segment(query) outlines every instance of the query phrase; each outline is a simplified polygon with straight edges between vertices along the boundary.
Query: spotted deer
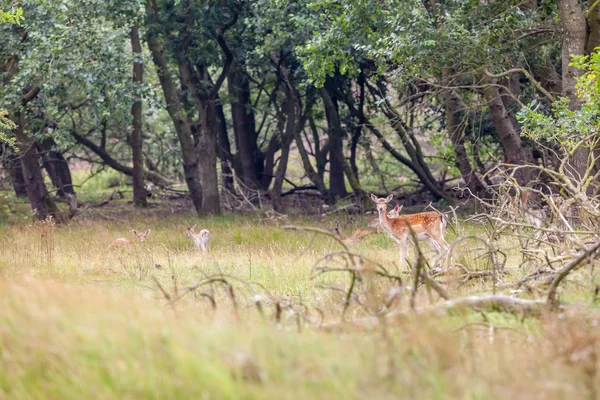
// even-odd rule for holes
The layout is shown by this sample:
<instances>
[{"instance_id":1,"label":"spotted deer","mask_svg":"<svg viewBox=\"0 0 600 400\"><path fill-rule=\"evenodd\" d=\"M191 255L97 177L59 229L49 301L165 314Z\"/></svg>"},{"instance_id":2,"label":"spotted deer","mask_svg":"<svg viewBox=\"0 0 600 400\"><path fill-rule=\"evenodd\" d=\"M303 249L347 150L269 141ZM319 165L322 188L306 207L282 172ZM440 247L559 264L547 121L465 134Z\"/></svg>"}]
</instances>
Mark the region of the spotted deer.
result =
<instances>
[{"instance_id":1,"label":"spotted deer","mask_svg":"<svg viewBox=\"0 0 600 400\"><path fill-rule=\"evenodd\" d=\"M388 212L388 217L393 218L397 217L399 216L399 212L401 211L403 206L399 205L396 205L392 210ZM368 223L368 226L372 228L377 228L377 232L379 233L381 228L380 226L380 222L379 218L375 218Z\"/></svg>"},{"instance_id":2,"label":"spotted deer","mask_svg":"<svg viewBox=\"0 0 600 400\"><path fill-rule=\"evenodd\" d=\"M380 233L381 231L379 220L378 218L370 221L368 224L369 229L358 228L351 236L344 238L339 229L339 223L336 223L336 227L332 231L337 234L342 241L347 244L355 244L365 237L373 234ZM396 205L392 210L387 213L390 218L398 217L399 213L403 206Z\"/></svg>"},{"instance_id":3,"label":"spotted deer","mask_svg":"<svg viewBox=\"0 0 600 400\"><path fill-rule=\"evenodd\" d=\"M130 246L135 243L123 237L114 240L109 244L108 249L111 249ZM134 230L130 231L135 237L139 243L145 243L146 239L151 232L150 228L144 232L140 233Z\"/></svg>"},{"instance_id":4,"label":"spotted deer","mask_svg":"<svg viewBox=\"0 0 600 400\"><path fill-rule=\"evenodd\" d=\"M209 249L210 234L207 229L203 229L198 233L195 232L194 229L197 226L195 225L192 227L188 227L186 234L187 237L193 240L194 247L204 253L208 253Z\"/></svg>"},{"instance_id":5,"label":"spotted deer","mask_svg":"<svg viewBox=\"0 0 600 400\"><path fill-rule=\"evenodd\" d=\"M442 248L447 249L448 245L444 238L444 232L446 225L446 220L444 216L437 211L419 213L415 214L403 215L393 218L389 217L387 212L387 204L394 198L392 193L386 198L379 198L371 193L371 199L375 202L379 216L379 222L382 229L386 233L399 245L400 255L400 264L404 263L407 259L407 242L411 237L410 227L414 231L417 241L425 241L432 244L439 256L441 253Z\"/></svg>"}]
</instances>

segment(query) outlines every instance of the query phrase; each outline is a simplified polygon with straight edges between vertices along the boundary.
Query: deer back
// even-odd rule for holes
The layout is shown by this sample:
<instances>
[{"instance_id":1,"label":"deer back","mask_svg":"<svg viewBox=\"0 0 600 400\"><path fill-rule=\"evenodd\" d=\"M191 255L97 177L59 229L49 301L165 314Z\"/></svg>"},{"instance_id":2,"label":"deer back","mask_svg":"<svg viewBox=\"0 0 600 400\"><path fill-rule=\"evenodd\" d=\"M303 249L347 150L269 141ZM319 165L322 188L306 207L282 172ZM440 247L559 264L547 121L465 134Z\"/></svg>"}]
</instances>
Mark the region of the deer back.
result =
<instances>
[{"instance_id":1,"label":"deer back","mask_svg":"<svg viewBox=\"0 0 600 400\"><path fill-rule=\"evenodd\" d=\"M403 215L389 220L394 233L401 232L408 232L408 225L410 225L416 234L435 232L439 232L443 230L445 226L443 215L435 211L431 212L426 212L414 214Z\"/></svg>"}]
</instances>

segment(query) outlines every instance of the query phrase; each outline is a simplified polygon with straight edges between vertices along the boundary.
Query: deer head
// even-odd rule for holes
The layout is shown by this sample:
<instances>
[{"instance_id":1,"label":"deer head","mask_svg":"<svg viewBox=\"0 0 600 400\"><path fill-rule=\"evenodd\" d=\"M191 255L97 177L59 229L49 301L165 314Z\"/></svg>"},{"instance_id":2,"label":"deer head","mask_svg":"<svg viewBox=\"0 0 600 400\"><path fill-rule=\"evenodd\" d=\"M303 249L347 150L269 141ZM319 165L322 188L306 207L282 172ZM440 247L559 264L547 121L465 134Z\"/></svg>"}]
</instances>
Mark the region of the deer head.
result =
<instances>
[{"instance_id":1,"label":"deer head","mask_svg":"<svg viewBox=\"0 0 600 400\"><path fill-rule=\"evenodd\" d=\"M388 197L384 198L378 198L373 194L371 194L371 199L376 203L376 207L379 213L384 212L387 210L387 205L393 198L393 194L390 194Z\"/></svg>"},{"instance_id":2,"label":"deer head","mask_svg":"<svg viewBox=\"0 0 600 400\"><path fill-rule=\"evenodd\" d=\"M136 232L138 231L134 230L129 231L142 243L144 243L146 239L151 232L151 230L149 229L142 233L138 233Z\"/></svg>"}]
</instances>

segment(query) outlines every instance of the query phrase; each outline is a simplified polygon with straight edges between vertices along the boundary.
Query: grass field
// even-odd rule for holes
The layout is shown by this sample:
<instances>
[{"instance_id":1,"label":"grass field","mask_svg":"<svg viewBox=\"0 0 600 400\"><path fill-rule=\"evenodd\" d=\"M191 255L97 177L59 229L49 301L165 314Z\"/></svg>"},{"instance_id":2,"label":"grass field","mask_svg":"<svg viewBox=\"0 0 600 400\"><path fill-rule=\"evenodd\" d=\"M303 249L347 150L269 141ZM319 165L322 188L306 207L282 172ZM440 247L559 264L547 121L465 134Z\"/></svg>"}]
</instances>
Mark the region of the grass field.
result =
<instances>
[{"instance_id":1,"label":"grass field","mask_svg":"<svg viewBox=\"0 0 600 400\"><path fill-rule=\"evenodd\" d=\"M534 317L497 311L467 311L422 316L409 313L410 290L404 288L390 308L400 315L375 323L358 323L382 308L393 284L365 273L346 313L347 323L339 324L350 280L347 272L333 272L314 278L314 265L342 266L337 258L322 258L342 248L332 239L317 234L284 230L274 221L254 215L227 214L217 218L199 219L191 213L164 214L155 208L124 215L117 213L129 206L118 203L115 214L78 219L67 226L29 226L27 219L10 217L0 229L0 399L154 398L159 399L269 399L330 398L485 399L504 398L543 399L598 398L598 354L600 350L600 314L593 302L599 281L591 267L579 269L561 288L561 300L578 304L565 310ZM382 235L372 235L351 250L369 259L364 265L380 263L410 287L412 278L406 266L399 267L397 245ZM519 267L521 257L518 241L507 237L498 242L507 256L506 270L496 291L524 298L537 298L543 294L507 287L532 271ZM443 285L452 297L490 293L494 290L490 279L475 279L464 284L448 283ZM485 260L478 257L475 241L466 241L455 248L454 261L479 270L487 268ZM210 254L198 253L184 236L187 225L210 229L212 238ZM106 250L111 240L119 237L134 238L128 230L153 230L146 243L119 250ZM336 220L301 217L291 219L290 224L331 228ZM436 293L421 287L415 299L418 307L441 303ZM341 219L345 233L366 224L372 215ZM484 226L461 225L458 232L448 231L449 241L459 234L484 235ZM197 283L205 284L192 293L185 289Z\"/></svg>"}]
</instances>

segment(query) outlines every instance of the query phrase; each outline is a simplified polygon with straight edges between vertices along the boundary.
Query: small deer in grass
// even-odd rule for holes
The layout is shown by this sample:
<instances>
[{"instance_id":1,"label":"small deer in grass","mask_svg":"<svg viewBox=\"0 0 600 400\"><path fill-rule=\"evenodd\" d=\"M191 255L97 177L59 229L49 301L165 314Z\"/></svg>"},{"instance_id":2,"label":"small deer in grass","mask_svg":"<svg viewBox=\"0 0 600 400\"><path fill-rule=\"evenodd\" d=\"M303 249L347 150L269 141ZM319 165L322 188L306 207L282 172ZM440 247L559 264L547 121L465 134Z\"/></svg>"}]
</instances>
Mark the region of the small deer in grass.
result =
<instances>
[{"instance_id":1,"label":"small deer in grass","mask_svg":"<svg viewBox=\"0 0 600 400\"><path fill-rule=\"evenodd\" d=\"M207 229L203 229L198 233L194 232L195 225L192 227L188 227L186 234L187 237L192 239L194 243L194 247L200 250L204 253L208 253L209 249L210 234Z\"/></svg>"},{"instance_id":2,"label":"small deer in grass","mask_svg":"<svg viewBox=\"0 0 600 400\"><path fill-rule=\"evenodd\" d=\"M547 215L545 209L531 209L529 206L529 200L531 196L532 192L527 190L521 192L520 196L520 200L519 209L523 212L526 222L538 228L542 227L543 222L547 220Z\"/></svg>"},{"instance_id":3,"label":"small deer in grass","mask_svg":"<svg viewBox=\"0 0 600 400\"><path fill-rule=\"evenodd\" d=\"M413 230L418 241L426 241L434 246L439 256L443 247L445 250L449 246L444 239L444 232L446 225L446 220L444 216L437 211L398 216L394 218L390 218L387 213L387 204L394 198L392 193L386 198L378 198L371 193L371 199L375 202L379 216L380 226L392 239L398 243L400 250L400 263L402 264L407 258L407 242L411 237L410 227Z\"/></svg>"},{"instance_id":4,"label":"small deer in grass","mask_svg":"<svg viewBox=\"0 0 600 400\"><path fill-rule=\"evenodd\" d=\"M123 237L122 237L112 241L109 245L108 249L112 249L116 248L129 246L135 243ZM138 233L137 231L133 230L130 231L136 238L140 243L144 243L146 239L151 232L150 229L142 233Z\"/></svg>"}]
</instances>

